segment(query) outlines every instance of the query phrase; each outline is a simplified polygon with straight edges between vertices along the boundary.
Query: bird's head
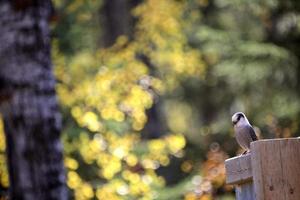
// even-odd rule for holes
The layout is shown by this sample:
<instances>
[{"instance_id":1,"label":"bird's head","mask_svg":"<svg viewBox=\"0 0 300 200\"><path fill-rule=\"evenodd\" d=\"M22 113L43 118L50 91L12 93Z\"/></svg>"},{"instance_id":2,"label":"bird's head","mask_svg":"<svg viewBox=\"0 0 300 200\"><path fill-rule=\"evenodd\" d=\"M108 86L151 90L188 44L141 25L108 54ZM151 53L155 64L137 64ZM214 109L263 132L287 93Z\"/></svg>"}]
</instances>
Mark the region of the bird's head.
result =
<instances>
[{"instance_id":1,"label":"bird's head","mask_svg":"<svg viewBox=\"0 0 300 200\"><path fill-rule=\"evenodd\" d=\"M244 113L240 112L235 113L232 117L232 122L234 126L238 124L245 124L243 123L247 124L249 123Z\"/></svg>"}]
</instances>

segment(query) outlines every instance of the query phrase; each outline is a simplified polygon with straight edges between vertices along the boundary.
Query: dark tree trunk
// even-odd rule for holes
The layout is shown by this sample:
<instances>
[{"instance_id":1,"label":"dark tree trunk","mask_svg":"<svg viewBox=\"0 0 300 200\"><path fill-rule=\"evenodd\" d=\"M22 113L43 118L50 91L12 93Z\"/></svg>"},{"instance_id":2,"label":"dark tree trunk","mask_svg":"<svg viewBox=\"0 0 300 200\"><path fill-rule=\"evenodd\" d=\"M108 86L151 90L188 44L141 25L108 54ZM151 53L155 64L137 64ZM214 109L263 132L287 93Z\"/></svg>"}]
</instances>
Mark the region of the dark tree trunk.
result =
<instances>
[{"instance_id":1,"label":"dark tree trunk","mask_svg":"<svg viewBox=\"0 0 300 200\"><path fill-rule=\"evenodd\" d=\"M61 124L61 118L58 107L55 91L55 79L52 72L52 67L50 55L50 44L48 20L51 14L51 0L1 0L0 5L0 87L0 104L1 112L4 122L7 145L7 155L10 180L10 199L17 200L22 200L67 199L62 152L62 145L59 139Z\"/></svg>"},{"instance_id":2,"label":"dark tree trunk","mask_svg":"<svg viewBox=\"0 0 300 200\"><path fill-rule=\"evenodd\" d=\"M130 26L129 25L129 11L128 2L124 0L104 0L104 2L103 6L100 11L101 15L100 15L103 26L102 42L103 46L107 47L113 45L118 36L123 35L129 35Z\"/></svg>"},{"instance_id":3,"label":"dark tree trunk","mask_svg":"<svg viewBox=\"0 0 300 200\"><path fill-rule=\"evenodd\" d=\"M167 130L164 111L163 113L162 108L162 102L160 101L159 96L155 96L154 102L152 106L148 111L147 109L147 117L148 119L146 124L142 131L142 138L147 139L159 138L165 134L166 134ZM143 62L148 68L151 76L155 77L159 76L157 74L156 68L151 61L148 56L141 54L140 54L136 57Z\"/></svg>"},{"instance_id":4,"label":"dark tree trunk","mask_svg":"<svg viewBox=\"0 0 300 200\"><path fill-rule=\"evenodd\" d=\"M131 14L131 9L135 7L142 0L104 0L103 5L99 11L100 15L99 15L101 23L102 31L103 29L102 37L100 42L101 46L108 47L114 44L116 40L119 36L124 35L130 38L132 38L135 21L134 17Z\"/></svg>"}]
</instances>

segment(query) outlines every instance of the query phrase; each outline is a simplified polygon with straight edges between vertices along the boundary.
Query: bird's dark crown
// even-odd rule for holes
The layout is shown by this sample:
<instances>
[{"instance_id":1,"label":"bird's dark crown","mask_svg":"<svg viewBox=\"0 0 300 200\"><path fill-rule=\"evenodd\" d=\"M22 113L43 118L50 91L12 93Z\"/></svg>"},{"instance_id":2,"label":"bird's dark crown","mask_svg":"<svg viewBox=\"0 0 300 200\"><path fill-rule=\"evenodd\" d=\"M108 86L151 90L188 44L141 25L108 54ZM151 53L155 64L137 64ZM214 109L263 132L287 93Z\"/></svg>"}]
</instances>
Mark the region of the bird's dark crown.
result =
<instances>
[{"instance_id":1,"label":"bird's dark crown","mask_svg":"<svg viewBox=\"0 0 300 200\"><path fill-rule=\"evenodd\" d=\"M245 115L241 112L237 112L239 113L233 114L236 116L234 120L231 122L235 125L241 118L245 118Z\"/></svg>"}]
</instances>

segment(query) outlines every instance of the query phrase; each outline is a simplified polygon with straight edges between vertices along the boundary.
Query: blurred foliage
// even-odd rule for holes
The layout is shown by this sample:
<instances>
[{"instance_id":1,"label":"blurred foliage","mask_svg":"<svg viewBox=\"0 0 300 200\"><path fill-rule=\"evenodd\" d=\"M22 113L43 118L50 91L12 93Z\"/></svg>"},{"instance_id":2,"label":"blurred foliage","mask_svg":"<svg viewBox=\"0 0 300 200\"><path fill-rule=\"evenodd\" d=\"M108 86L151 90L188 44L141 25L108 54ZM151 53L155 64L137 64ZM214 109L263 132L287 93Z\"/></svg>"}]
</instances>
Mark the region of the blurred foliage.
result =
<instances>
[{"instance_id":1,"label":"blurred foliage","mask_svg":"<svg viewBox=\"0 0 300 200\"><path fill-rule=\"evenodd\" d=\"M230 120L233 113L237 111L245 112L261 138L287 137L296 136L299 132L300 112L299 97L300 85L299 48L296 44L299 40L300 26L299 3L295 1L267 0L263 1L225 0L147 0L139 2L131 11L132 17L136 20L131 36L121 35L112 46L107 48L101 47L100 37L103 31L99 18L104 1L98 0L55 0L58 21L52 26L54 36L52 53L58 82L57 89L64 119L63 139L65 151L65 164L67 171L67 184L71 192L71 199L131 199L190 200L233 199L232 188L224 185L224 159L238 154L238 148L234 140ZM162 114L161 119L168 129L160 137L150 138L143 137L143 132L150 118L147 111L158 104ZM0 124L0 183L3 188L8 187L8 178L4 158L5 144L2 124ZM172 176L175 182L167 181Z\"/></svg>"},{"instance_id":2,"label":"blurred foliage","mask_svg":"<svg viewBox=\"0 0 300 200\"><path fill-rule=\"evenodd\" d=\"M8 187L9 183L7 170L6 165L5 150L6 146L5 139L4 129L2 120L0 120L0 183L1 187L6 188ZM2 195L1 193L0 197Z\"/></svg>"},{"instance_id":3,"label":"blurred foliage","mask_svg":"<svg viewBox=\"0 0 300 200\"><path fill-rule=\"evenodd\" d=\"M79 51L69 60L58 50L59 41L54 42L53 55L56 67L56 74L59 81L57 89L62 104L66 112L69 112L74 120L66 132L73 132L64 136L66 157L65 158L69 188L73 190L75 199L91 199L95 197L99 199L153 199L158 195L154 188L162 188L165 183L164 179L156 173L156 169L169 164L172 156L181 158L186 142L182 132L172 131L160 138L145 140L141 139L140 131L144 128L147 119L146 110L150 108L158 95L162 95L166 92L172 92L182 80L192 77L199 78L203 77L204 65L200 57L199 52L188 46L186 37L183 31L184 20L182 18L184 7L183 2L169 1L147 1L134 8L133 13L139 20L134 35L134 40L130 41L124 36L120 37L112 47L98 50L93 53L85 51ZM145 58L152 61L150 65L155 67L156 76L151 75L150 69L143 60ZM79 126L76 134L74 133L75 126ZM88 174L83 172L88 169Z\"/></svg>"},{"instance_id":4,"label":"blurred foliage","mask_svg":"<svg viewBox=\"0 0 300 200\"><path fill-rule=\"evenodd\" d=\"M226 133L229 128L230 124L225 125L224 120L234 112L240 110L246 113L254 125L260 127L265 137L290 137L298 131L299 125L299 52L289 46L287 38L291 33L295 35L294 40L299 39L299 6L296 1L257 1L253 2L237 1L228 1L211 1L207 4L202 4L203 14L201 18L190 32L190 42L200 49L208 66L207 76L204 82L199 82L200 87L196 86L195 91L199 93L208 93L205 98L198 99L197 106L203 122L208 125L205 134L216 133ZM284 35L275 36L281 32L279 24L287 24L293 23L293 27L289 28ZM294 19L285 18L290 15L294 15ZM280 40L286 40L286 43L280 44ZM188 87L192 85L187 83Z\"/></svg>"}]
</instances>

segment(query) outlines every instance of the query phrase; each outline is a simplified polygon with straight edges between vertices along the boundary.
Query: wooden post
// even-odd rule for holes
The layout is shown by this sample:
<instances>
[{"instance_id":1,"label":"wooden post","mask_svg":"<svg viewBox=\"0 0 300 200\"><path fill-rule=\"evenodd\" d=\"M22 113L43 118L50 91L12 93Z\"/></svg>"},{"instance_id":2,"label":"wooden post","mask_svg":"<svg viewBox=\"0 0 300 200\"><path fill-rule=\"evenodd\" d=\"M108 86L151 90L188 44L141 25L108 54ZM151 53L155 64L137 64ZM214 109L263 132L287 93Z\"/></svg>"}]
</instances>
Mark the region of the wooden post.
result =
<instances>
[{"instance_id":1,"label":"wooden post","mask_svg":"<svg viewBox=\"0 0 300 200\"><path fill-rule=\"evenodd\" d=\"M251 158L253 173L254 186L257 200L300 200L300 138L291 138L289 139L282 139L262 140L252 143L251 146L252 158Z\"/></svg>"},{"instance_id":2,"label":"wooden post","mask_svg":"<svg viewBox=\"0 0 300 200\"><path fill-rule=\"evenodd\" d=\"M251 154L245 154L247 155L243 155L228 159L225 161L226 175L226 183L235 185L236 195L236 199L239 200L253 200L255 199L254 195L254 191L252 177L251 158Z\"/></svg>"},{"instance_id":3,"label":"wooden post","mask_svg":"<svg viewBox=\"0 0 300 200\"><path fill-rule=\"evenodd\" d=\"M251 153L229 159L225 161L226 175L226 180L227 184L232 184L236 185L236 200L300 200L300 138L290 138L288 139L282 139L260 140L251 143Z\"/></svg>"}]
</instances>

